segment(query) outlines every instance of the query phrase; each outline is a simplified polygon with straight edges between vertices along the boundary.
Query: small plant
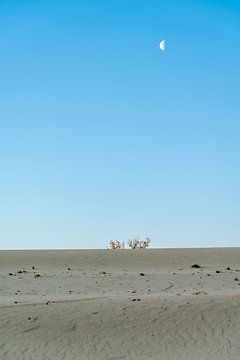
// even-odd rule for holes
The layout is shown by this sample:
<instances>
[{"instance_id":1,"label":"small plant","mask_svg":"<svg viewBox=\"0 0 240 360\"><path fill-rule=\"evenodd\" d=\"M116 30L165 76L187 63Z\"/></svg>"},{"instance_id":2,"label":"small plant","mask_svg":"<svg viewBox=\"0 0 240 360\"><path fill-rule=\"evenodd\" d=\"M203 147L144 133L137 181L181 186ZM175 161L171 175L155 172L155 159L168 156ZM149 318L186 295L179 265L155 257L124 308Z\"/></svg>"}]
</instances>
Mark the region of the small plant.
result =
<instances>
[{"instance_id":1,"label":"small plant","mask_svg":"<svg viewBox=\"0 0 240 360\"><path fill-rule=\"evenodd\" d=\"M113 250L117 249L121 249L122 247L121 243L118 241L112 241L111 239L109 249L113 249Z\"/></svg>"},{"instance_id":2,"label":"small plant","mask_svg":"<svg viewBox=\"0 0 240 360\"><path fill-rule=\"evenodd\" d=\"M146 240L142 240L135 238L136 239L129 240L128 244L131 249L144 249L148 247L149 247L149 245L151 241L151 239L149 238L144 239Z\"/></svg>"}]
</instances>

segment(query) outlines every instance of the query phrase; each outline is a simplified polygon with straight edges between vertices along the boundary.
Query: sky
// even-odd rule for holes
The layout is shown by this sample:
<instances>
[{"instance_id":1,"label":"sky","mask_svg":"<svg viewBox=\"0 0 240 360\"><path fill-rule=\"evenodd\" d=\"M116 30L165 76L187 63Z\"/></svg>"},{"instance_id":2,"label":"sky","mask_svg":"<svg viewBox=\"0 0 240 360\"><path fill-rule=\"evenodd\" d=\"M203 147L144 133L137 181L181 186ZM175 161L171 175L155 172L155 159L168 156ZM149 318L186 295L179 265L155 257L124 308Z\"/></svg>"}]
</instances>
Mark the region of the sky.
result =
<instances>
[{"instance_id":1,"label":"sky","mask_svg":"<svg viewBox=\"0 0 240 360\"><path fill-rule=\"evenodd\" d=\"M152 248L240 246L240 108L239 104L240 82L240 2L228 0L201 1L193 0L118 0L114 1L82 0L0 0L0 249L106 248L110 240L126 241L135 237L152 239ZM166 42L166 52L159 51L159 42L164 38Z\"/></svg>"}]
</instances>

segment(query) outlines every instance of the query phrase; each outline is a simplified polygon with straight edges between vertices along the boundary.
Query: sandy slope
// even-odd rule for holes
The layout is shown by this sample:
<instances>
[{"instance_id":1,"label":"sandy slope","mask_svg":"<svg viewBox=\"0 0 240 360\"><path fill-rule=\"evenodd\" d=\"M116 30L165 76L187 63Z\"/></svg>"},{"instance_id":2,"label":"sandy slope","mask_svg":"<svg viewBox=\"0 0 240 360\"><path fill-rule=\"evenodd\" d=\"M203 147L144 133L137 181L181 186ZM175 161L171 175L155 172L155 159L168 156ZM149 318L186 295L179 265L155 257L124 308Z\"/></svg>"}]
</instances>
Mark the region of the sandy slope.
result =
<instances>
[{"instance_id":1,"label":"sandy slope","mask_svg":"<svg viewBox=\"0 0 240 360\"><path fill-rule=\"evenodd\" d=\"M66 360L89 359L103 360L132 359L143 360L147 359L172 360L179 359L240 360L240 248L224 249L119 250L33 251L0 251L0 360L29 360L62 359ZM192 268L192 264L199 264L202 268Z\"/></svg>"}]
</instances>

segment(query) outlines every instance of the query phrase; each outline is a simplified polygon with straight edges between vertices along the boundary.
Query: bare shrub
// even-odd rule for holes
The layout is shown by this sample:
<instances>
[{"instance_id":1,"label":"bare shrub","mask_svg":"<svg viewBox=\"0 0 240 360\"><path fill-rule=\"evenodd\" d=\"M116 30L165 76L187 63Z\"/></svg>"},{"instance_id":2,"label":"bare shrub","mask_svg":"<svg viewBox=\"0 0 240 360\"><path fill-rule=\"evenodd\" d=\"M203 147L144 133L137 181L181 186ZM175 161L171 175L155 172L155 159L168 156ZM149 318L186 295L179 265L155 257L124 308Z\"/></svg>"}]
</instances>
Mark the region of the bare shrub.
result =
<instances>
[{"instance_id":1,"label":"bare shrub","mask_svg":"<svg viewBox=\"0 0 240 360\"><path fill-rule=\"evenodd\" d=\"M113 241L111 240L110 242L109 249L113 249L113 250L117 249L121 249L122 247L121 243L118 241Z\"/></svg>"},{"instance_id":2,"label":"bare shrub","mask_svg":"<svg viewBox=\"0 0 240 360\"><path fill-rule=\"evenodd\" d=\"M144 249L150 246L149 243L150 245L151 239L149 238L144 239L146 240L141 240L137 238L131 240L129 240L128 244L131 249Z\"/></svg>"}]
</instances>

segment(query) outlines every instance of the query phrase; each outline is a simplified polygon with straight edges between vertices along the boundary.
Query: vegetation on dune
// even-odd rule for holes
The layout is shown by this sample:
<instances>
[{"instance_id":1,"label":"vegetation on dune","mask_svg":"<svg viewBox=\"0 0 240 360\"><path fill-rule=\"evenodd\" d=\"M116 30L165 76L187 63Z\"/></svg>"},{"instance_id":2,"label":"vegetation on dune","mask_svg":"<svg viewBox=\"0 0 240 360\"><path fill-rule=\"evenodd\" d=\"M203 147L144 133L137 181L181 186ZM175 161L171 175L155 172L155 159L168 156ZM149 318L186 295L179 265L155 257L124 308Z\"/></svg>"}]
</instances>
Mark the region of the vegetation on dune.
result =
<instances>
[{"instance_id":1,"label":"vegetation on dune","mask_svg":"<svg viewBox=\"0 0 240 360\"><path fill-rule=\"evenodd\" d=\"M128 246L132 249L144 249L150 246L151 239L147 237L145 240L141 240L138 238L130 239L128 242ZM111 250L119 249L123 249L125 248L125 244L124 242L120 243L119 241L115 241L111 240L109 244L108 249L113 249Z\"/></svg>"}]
</instances>

